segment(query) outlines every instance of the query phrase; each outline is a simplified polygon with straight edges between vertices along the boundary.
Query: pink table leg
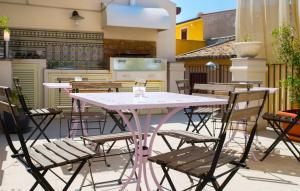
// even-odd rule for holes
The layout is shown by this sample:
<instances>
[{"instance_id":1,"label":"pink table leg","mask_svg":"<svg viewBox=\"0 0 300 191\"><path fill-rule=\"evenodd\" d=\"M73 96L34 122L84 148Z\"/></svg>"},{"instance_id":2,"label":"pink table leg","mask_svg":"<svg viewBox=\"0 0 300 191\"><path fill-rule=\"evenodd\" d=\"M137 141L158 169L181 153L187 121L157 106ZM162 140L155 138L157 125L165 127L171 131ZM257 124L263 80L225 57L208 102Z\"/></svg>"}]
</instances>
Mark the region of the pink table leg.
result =
<instances>
[{"instance_id":1,"label":"pink table leg","mask_svg":"<svg viewBox=\"0 0 300 191\"><path fill-rule=\"evenodd\" d=\"M163 117L161 119L159 123L155 129L151 137L150 143L148 145L148 138L146 135L143 140L143 138L141 125L138 114L135 110L131 110L136 125L136 129L138 133L138 140L134 130L131 124L128 119L121 111L117 111L124 121L129 129L132 133L135 146L135 161L133 169L131 173L126 182L125 182L120 190L124 190L132 179L137 168L138 170L138 178L136 187L136 191L138 191L141 189L141 185L142 175L145 182L146 187L148 191L150 190L147 173L147 166L148 158L151 154L155 137L158 131L162 126L165 123L173 116L178 112L184 108L182 107L169 110L167 114ZM144 132L145 134L149 133L150 123L151 121L152 111L148 110L144 126ZM153 179L158 189L162 191L163 190L160 185L155 175L153 168L152 163L149 163L150 171Z\"/></svg>"}]
</instances>

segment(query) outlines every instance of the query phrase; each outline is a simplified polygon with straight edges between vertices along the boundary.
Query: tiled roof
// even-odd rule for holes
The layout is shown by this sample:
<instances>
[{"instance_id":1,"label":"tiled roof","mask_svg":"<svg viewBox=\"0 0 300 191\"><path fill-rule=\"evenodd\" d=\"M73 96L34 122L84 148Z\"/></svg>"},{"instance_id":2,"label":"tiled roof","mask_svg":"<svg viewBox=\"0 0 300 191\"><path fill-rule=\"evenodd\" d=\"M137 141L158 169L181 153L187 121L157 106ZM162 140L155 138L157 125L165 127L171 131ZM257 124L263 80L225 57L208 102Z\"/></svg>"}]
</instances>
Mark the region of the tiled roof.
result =
<instances>
[{"instance_id":1,"label":"tiled roof","mask_svg":"<svg viewBox=\"0 0 300 191\"><path fill-rule=\"evenodd\" d=\"M235 41L233 41L235 40L231 38L226 41L225 41L208 46L197 50L182 54L177 56L177 60L194 59L199 59L218 58L231 58L236 56L233 45Z\"/></svg>"}]
</instances>

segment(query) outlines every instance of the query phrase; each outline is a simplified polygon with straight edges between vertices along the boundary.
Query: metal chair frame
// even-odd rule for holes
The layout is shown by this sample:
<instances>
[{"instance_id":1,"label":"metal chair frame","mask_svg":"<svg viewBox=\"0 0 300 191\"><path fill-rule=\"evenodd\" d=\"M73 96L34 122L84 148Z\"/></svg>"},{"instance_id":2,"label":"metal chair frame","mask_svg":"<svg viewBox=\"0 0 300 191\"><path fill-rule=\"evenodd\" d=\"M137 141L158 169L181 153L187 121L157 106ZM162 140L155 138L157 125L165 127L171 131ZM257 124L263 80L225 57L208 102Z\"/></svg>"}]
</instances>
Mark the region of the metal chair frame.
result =
<instances>
[{"instance_id":1,"label":"metal chair frame","mask_svg":"<svg viewBox=\"0 0 300 191\"><path fill-rule=\"evenodd\" d=\"M62 163L58 163L54 162L51 158L55 158L54 156L47 158L46 162L47 161L52 161L54 165L44 165L38 162L37 158L43 157L38 152L34 154L29 153L34 151L26 146L26 141L21 131L18 120L17 120L16 116L18 116L18 112L15 105L12 104L11 99L11 92L10 88L1 86L0 89L0 96L6 97L6 101L0 101L0 109L1 113L0 118L8 145L13 153L10 157L17 159L35 179L36 181L30 189L31 191L35 190L39 184L44 190L49 191L54 191L54 188L50 184L44 177L47 172L51 172L63 182L66 184L62 190L64 191L68 190L68 189L82 168L88 161L94 155L92 151L86 150L88 151L84 153L89 153L85 157L76 159L71 162L67 163L66 162ZM2 116L4 112L10 113L16 126L18 142L20 143L22 149L17 149L12 141L11 135L8 133L6 125L3 120ZM79 165L74 172L70 179L66 181L62 178L52 171L52 168L59 167L68 164L78 163L79 161ZM32 160L32 156L38 157L35 159L39 165L34 165L37 163ZM65 158L60 155L56 155L60 158ZM69 151L69 154L72 155L72 151ZM50 153L53 155L55 153ZM63 152L66 153L66 151Z\"/></svg>"},{"instance_id":2,"label":"metal chair frame","mask_svg":"<svg viewBox=\"0 0 300 191\"><path fill-rule=\"evenodd\" d=\"M115 89L116 93L121 86L121 84L119 83L100 81L71 81L72 89L72 93L77 93L81 91L87 92L92 91L97 92L99 91L104 92L109 91L113 91L113 89ZM102 134L104 133L105 127L107 120L107 115L111 116L111 115L108 110L104 110L104 119L102 120L98 119L92 120L85 120L86 127L87 131L90 129L99 129L101 135ZM70 137L70 129L73 123L77 123L81 124L84 120L82 118L84 115L80 107L80 109L77 107L81 106L80 100L76 100L76 104L74 99L72 97L72 105L78 108L79 120L79 122L77 121L78 119L73 120L74 114L74 110L72 109L71 111L70 122L68 122L69 135ZM89 128L88 125L89 122L95 122L99 123L99 128ZM81 125L81 129L73 129L71 130L78 131L78 130L82 132L82 135L84 135L83 132L82 126ZM96 88L95 85L99 85ZM79 89L82 88L83 86L83 89Z\"/></svg>"},{"instance_id":3,"label":"metal chair frame","mask_svg":"<svg viewBox=\"0 0 300 191\"><path fill-rule=\"evenodd\" d=\"M113 142L107 151L105 151L104 144L105 143L109 141L106 141L100 144L101 143L96 143L96 147L95 149L96 151L100 151L100 147L102 147L102 150L103 156L100 155L96 157L99 158L103 158L102 162L103 161L104 161L106 166L110 167L110 164L107 163L107 157L115 156L120 155L129 154L129 159L124 168L119 178L118 179L102 182L92 183L95 185L104 184L117 181L120 185L122 183L122 179L130 163L133 165L133 161L134 151L131 151L130 147L129 146L129 141L133 143L131 136L128 139L125 135L123 140L125 140L128 152L124 153L114 154L107 155L110 151L116 142L117 141L113 141ZM119 88L121 87L121 83L113 83L93 82L89 82L89 84L87 84L79 82L72 82L72 86L73 90L71 90L75 93L80 93L82 90L86 92L92 91L93 92L97 92L97 90L101 90L101 92L111 92L114 90L115 92L119 92ZM125 131L125 127L116 117L113 112L108 111L107 113L108 113L117 125L121 130ZM83 136L83 125L81 111L81 104L80 100L76 100L79 115L79 121L81 129ZM84 144L86 144L85 142L90 137L82 137ZM89 185L83 185L83 183L82 183L81 187L91 186ZM86 178L87 174L84 178L83 182ZM72 98L72 102L76 101L73 99Z\"/></svg>"},{"instance_id":4,"label":"metal chair frame","mask_svg":"<svg viewBox=\"0 0 300 191\"><path fill-rule=\"evenodd\" d=\"M152 162L155 162L160 165L172 190L176 191L175 186L169 174L169 169L176 170L200 179L198 184L190 186L186 191L196 186L196 191L200 191L204 189L208 183L212 183L213 188L217 191L222 191L239 169L247 167L246 162L257 128L257 122L262 111L268 94L268 91L257 91L255 92L236 92L230 93L229 103L227 105L222 118L222 127L217 141L213 149L203 148L199 147L199 153L195 152L190 152L184 151L194 147L190 147L155 156L148 159ZM248 118L251 116L256 116L256 119L250 134L246 147L239 160L235 160L231 159L226 162L219 164L221 156L226 157L223 152L223 147L226 137L226 133L231 120L239 120L243 118ZM201 156L205 150L212 153L210 163L203 163L204 167L211 164L209 169L201 172L196 176L193 170L198 167L196 166L201 160ZM243 102L254 101L259 99L261 102L260 106L243 109L236 109L236 104ZM230 164L234 166L230 169L225 171L215 176L215 169L226 164ZM221 177L226 176L221 184L217 181ZM190 164L189 168L185 167L181 168L181 165ZM177 162L176 156L179 157ZM191 159L188 158L190 155Z\"/></svg>"},{"instance_id":5,"label":"metal chair frame","mask_svg":"<svg viewBox=\"0 0 300 191\"><path fill-rule=\"evenodd\" d=\"M195 131L199 132L202 128L204 125L206 129L210 135L212 135L211 133L205 124L209 119L210 118L210 114L208 113L194 113L195 107L191 107L189 108L184 108L184 112L185 114L188 118L188 123L186 129L186 131L188 131L191 124L194 128L193 132L194 131ZM179 93L182 94L186 94L191 95L193 91L192 87L190 85L190 81L187 79L183 79L185 80L177 80L176 83L178 90ZM194 115L198 116L200 120L201 121L197 124L194 123L193 118ZM197 130L200 125L202 126Z\"/></svg>"},{"instance_id":6,"label":"metal chair frame","mask_svg":"<svg viewBox=\"0 0 300 191\"><path fill-rule=\"evenodd\" d=\"M211 137L215 135L215 129L213 129L213 133L211 133L207 125L207 123L211 117L215 112L213 108L206 108L203 109L198 112L194 112L194 110L198 108L195 107L190 107L192 108L185 108L184 111L185 115L188 117L188 123L186 129L188 132L191 125L195 128L190 132L199 134L201 129L205 128ZM226 91L228 94L235 89L232 85L220 85L216 86L208 84L195 84L193 88L194 89L208 91L213 94L216 92L222 92ZM185 92L191 93L192 91L189 86L189 81L187 80L178 80L180 81L176 81L178 88L178 90L181 94L183 90ZM168 134L158 133L163 139L166 144L170 150L174 150L168 141L165 136ZM186 142L184 139L185 135L182 135L182 136L181 140L176 149L178 149L182 147ZM202 143L205 145L209 142L214 142L214 140L207 140L205 136L205 140L196 142L190 142L193 143ZM194 123L193 118L194 115L198 116L200 120L197 124ZM219 96L217 95L211 95L210 93L210 96ZM206 94L202 95L205 96L209 96ZM208 110L204 112L204 109ZM184 84L183 86L180 84Z\"/></svg>"},{"instance_id":7,"label":"metal chair frame","mask_svg":"<svg viewBox=\"0 0 300 191\"><path fill-rule=\"evenodd\" d=\"M61 111L53 108L49 108L45 109L46 110L51 112L47 113L43 112L36 114L31 112L31 111L27 105L25 98L22 91L22 87L21 87L19 78L14 77L13 80L20 103L24 112L29 118L32 121L35 126L35 128L27 138L25 142L26 143L32 138L35 133L39 130L39 134L35 137L33 142L32 142L30 146L31 148L42 135L49 143L50 141L49 137L45 134L45 131L49 126L53 120L56 116L57 115L61 113ZM41 121L39 122L35 119L38 117L42 117ZM43 111L44 109L36 109L34 110L39 110ZM46 122L46 123L43 127L42 124ZM49 116L50 119L48 119Z\"/></svg>"},{"instance_id":8,"label":"metal chair frame","mask_svg":"<svg viewBox=\"0 0 300 191\"><path fill-rule=\"evenodd\" d=\"M292 128L297 124L300 119L300 111L299 109L297 115L295 118L291 118L283 117L277 115L265 113L262 117L266 120L270 126L278 136L265 152L265 154L261 159L261 161L265 160L269 155L282 140L284 144L285 144L290 151L299 162L300 162L300 152L298 148L294 145L293 141L289 139L287 135ZM288 126L284 129L282 129L281 124L282 123L288 123Z\"/></svg>"}]
</instances>

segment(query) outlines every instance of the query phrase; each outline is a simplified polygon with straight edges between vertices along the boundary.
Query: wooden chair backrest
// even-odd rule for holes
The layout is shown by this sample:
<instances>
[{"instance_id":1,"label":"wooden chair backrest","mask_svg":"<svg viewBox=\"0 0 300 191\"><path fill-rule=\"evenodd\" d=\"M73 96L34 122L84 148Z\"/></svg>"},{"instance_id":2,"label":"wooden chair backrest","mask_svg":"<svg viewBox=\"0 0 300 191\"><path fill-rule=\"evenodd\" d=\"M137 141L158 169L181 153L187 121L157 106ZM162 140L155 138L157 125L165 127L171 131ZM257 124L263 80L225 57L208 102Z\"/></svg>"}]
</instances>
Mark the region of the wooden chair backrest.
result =
<instances>
[{"instance_id":1,"label":"wooden chair backrest","mask_svg":"<svg viewBox=\"0 0 300 191\"><path fill-rule=\"evenodd\" d=\"M231 103L234 101L231 99L236 99L235 102L236 104L243 103L247 103L244 108L242 107L235 107L232 112L230 120L239 121L243 120L247 120L254 116L260 115L262 108L263 110L262 105L264 105L265 100L268 94L268 91L246 91L242 92L234 92L230 93L233 95L237 95L236 97L232 96L230 96L229 103Z\"/></svg>"},{"instance_id":2,"label":"wooden chair backrest","mask_svg":"<svg viewBox=\"0 0 300 191\"><path fill-rule=\"evenodd\" d=\"M254 87L254 84L252 83L242 83L236 82L233 82L229 83L213 83L211 84L222 85L232 85L236 88L250 89Z\"/></svg>"},{"instance_id":3,"label":"wooden chair backrest","mask_svg":"<svg viewBox=\"0 0 300 191\"><path fill-rule=\"evenodd\" d=\"M0 101L0 119L4 132L7 142L14 155L17 155L19 152L17 148L15 146L12 141L11 135L7 132L9 132L8 125L5 121L4 118L4 113L8 114L12 117L13 121L10 122L15 125L19 141L20 144L17 146L21 145L22 153L24 154L27 161L31 162L30 159L27 149L26 145L25 140L22 133L21 134L21 130L19 122L17 118L19 115L16 105L12 104L11 97L11 92L10 88L2 86L0 86L0 96L1 96L6 99L4 101Z\"/></svg>"},{"instance_id":4,"label":"wooden chair backrest","mask_svg":"<svg viewBox=\"0 0 300 191\"><path fill-rule=\"evenodd\" d=\"M185 79L183 80L176 80L176 84L178 89L178 92L181 94L191 94L192 92L191 93L191 88L189 79Z\"/></svg>"},{"instance_id":5,"label":"wooden chair backrest","mask_svg":"<svg viewBox=\"0 0 300 191\"><path fill-rule=\"evenodd\" d=\"M113 91L117 92L120 90L118 89L122 87L122 84L118 82L114 82L96 81L72 81L71 83L72 89L73 91L78 92L84 93L103 92L113 92Z\"/></svg>"},{"instance_id":6,"label":"wooden chair backrest","mask_svg":"<svg viewBox=\"0 0 300 191\"><path fill-rule=\"evenodd\" d=\"M6 88L8 87L3 86L0 86L0 96L6 97L7 95L7 91L11 91L10 90Z\"/></svg>"},{"instance_id":7,"label":"wooden chair backrest","mask_svg":"<svg viewBox=\"0 0 300 191\"><path fill-rule=\"evenodd\" d=\"M25 113L29 114L29 108L26 101L25 97L23 93L22 88L20 84L20 79L18 77L14 77L13 80L16 90L17 96L18 94L19 101Z\"/></svg>"},{"instance_id":8,"label":"wooden chair backrest","mask_svg":"<svg viewBox=\"0 0 300 191\"><path fill-rule=\"evenodd\" d=\"M235 86L230 84L194 84L193 90L201 93L200 94L200 95L203 94L206 96L218 97L218 96L226 98L226 97L228 98L230 92L232 92L235 90Z\"/></svg>"},{"instance_id":9,"label":"wooden chair backrest","mask_svg":"<svg viewBox=\"0 0 300 191\"><path fill-rule=\"evenodd\" d=\"M240 158L240 162L241 164L245 163L249 153L256 132L258 120L263 110L264 106L268 93L268 91L246 91L242 92L231 92L230 94L229 101L223 114L222 121L222 126L220 131L219 140L215 147L216 153L212 161L211 168L209 174L213 174L217 166L221 151L222 151L223 147L226 137L226 133L230 125L232 120L236 120L247 119L250 117L255 117L250 135L244 150ZM250 107L244 108L238 108L238 104L242 102L255 102L256 104L252 106L252 104L246 105Z\"/></svg>"},{"instance_id":10,"label":"wooden chair backrest","mask_svg":"<svg viewBox=\"0 0 300 191\"><path fill-rule=\"evenodd\" d=\"M259 87L264 83L261 81L232 81L232 83L243 83L246 84L244 83L249 84L257 85Z\"/></svg>"}]
</instances>

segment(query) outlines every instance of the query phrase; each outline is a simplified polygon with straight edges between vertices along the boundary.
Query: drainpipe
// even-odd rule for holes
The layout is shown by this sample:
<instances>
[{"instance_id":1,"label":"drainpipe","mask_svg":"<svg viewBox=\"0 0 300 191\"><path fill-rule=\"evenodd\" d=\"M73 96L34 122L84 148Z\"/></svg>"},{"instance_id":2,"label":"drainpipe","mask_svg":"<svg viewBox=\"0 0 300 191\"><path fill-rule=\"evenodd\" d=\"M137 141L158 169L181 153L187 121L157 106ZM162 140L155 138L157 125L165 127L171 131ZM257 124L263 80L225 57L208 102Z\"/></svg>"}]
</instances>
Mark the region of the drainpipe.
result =
<instances>
[{"instance_id":1,"label":"drainpipe","mask_svg":"<svg viewBox=\"0 0 300 191\"><path fill-rule=\"evenodd\" d=\"M133 6L136 4L136 0L130 0L130 5Z\"/></svg>"}]
</instances>

